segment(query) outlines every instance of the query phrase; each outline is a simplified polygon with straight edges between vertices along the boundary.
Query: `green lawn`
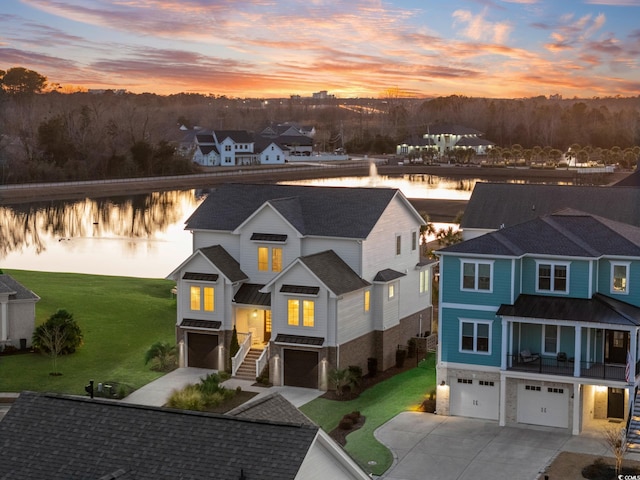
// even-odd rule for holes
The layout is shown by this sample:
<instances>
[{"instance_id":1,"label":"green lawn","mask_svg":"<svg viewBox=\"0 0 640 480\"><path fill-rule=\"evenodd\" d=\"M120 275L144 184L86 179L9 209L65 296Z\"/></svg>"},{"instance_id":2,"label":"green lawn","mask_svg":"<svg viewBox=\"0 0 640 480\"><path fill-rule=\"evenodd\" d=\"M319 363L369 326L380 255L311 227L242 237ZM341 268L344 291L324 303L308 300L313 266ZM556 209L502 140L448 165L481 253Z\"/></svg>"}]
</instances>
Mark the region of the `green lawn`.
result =
<instances>
[{"instance_id":1,"label":"green lawn","mask_svg":"<svg viewBox=\"0 0 640 480\"><path fill-rule=\"evenodd\" d=\"M52 370L52 360L48 357L36 354L13 355L0 357L0 391L15 391L30 390L77 394L83 394L85 386L91 378L97 382L119 382L138 388L163 374L151 371L144 363L144 354L151 344L157 341L175 342L175 301L169 291L175 283L167 280L10 270L3 270L42 298L36 305L36 324L42 323L58 309L64 309L73 314L84 335L84 343L74 354L58 358L58 370L63 374L57 377L49 375Z\"/></svg>"},{"instance_id":2,"label":"green lawn","mask_svg":"<svg viewBox=\"0 0 640 480\"><path fill-rule=\"evenodd\" d=\"M401 412L415 409L430 392L435 389L435 355L431 354L418 367L399 374L366 390L356 399L349 401L336 401L319 398L301 407L303 412L328 433L336 427L344 414L357 410L366 417L365 425L347 436L346 450L361 466L366 472L380 475L390 467L393 460L391 452L376 440L373 434L376 429Z\"/></svg>"}]
</instances>

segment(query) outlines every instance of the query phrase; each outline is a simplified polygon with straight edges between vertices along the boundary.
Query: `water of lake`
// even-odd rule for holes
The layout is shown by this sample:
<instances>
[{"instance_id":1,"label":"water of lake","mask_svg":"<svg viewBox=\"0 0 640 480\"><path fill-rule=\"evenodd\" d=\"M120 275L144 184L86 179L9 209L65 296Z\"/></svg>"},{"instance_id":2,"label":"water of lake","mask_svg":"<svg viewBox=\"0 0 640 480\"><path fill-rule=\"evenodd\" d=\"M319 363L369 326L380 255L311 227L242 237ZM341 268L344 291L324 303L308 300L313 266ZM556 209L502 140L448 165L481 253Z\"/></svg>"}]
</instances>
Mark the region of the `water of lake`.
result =
<instances>
[{"instance_id":1,"label":"water of lake","mask_svg":"<svg viewBox=\"0 0 640 480\"><path fill-rule=\"evenodd\" d=\"M87 199L79 201L35 203L12 206L0 206L0 268L10 269L83 273L153 278L165 278L192 252L191 234L184 230L184 223L206 196L206 192L188 190L184 191L158 192L142 195L106 199ZM369 177L347 177L287 182L282 183L333 186L374 186L399 188L408 198L468 199L478 179L457 179L418 174L395 177L373 175Z\"/></svg>"}]
</instances>

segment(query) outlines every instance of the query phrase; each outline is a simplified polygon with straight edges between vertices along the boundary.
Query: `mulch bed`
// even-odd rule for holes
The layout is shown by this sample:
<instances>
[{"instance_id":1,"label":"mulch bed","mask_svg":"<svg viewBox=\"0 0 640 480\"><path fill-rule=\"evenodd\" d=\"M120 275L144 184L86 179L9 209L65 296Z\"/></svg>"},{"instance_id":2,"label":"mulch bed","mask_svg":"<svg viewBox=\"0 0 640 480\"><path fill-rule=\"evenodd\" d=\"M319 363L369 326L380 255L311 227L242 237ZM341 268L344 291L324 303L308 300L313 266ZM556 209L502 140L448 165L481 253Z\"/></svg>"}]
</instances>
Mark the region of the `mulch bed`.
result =
<instances>
[{"instance_id":1,"label":"mulch bed","mask_svg":"<svg viewBox=\"0 0 640 480\"><path fill-rule=\"evenodd\" d=\"M352 432L357 430L363 426L366 420L365 416L360 415L358 422L354 423L351 429L342 429L338 427L330 432L329 431L329 436L335 441L342 446L345 446L347 442L346 437Z\"/></svg>"}]
</instances>

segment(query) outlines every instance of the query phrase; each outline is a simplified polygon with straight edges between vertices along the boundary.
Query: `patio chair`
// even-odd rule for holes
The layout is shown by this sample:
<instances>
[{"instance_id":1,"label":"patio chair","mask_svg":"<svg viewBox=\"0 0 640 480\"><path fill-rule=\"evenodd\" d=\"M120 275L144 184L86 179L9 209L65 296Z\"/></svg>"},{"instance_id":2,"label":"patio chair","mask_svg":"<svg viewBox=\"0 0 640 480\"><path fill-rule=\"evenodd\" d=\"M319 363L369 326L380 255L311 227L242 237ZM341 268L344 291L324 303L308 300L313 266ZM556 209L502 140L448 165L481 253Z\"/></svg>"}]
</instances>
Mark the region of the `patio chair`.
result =
<instances>
[{"instance_id":1,"label":"patio chair","mask_svg":"<svg viewBox=\"0 0 640 480\"><path fill-rule=\"evenodd\" d=\"M535 353L532 354L528 349L520 352L520 359L522 363L530 363L535 362L540 360L540 355Z\"/></svg>"},{"instance_id":2,"label":"patio chair","mask_svg":"<svg viewBox=\"0 0 640 480\"><path fill-rule=\"evenodd\" d=\"M557 365L558 367L561 363L565 366L567 365L568 359L567 354L564 352L558 352L557 355L556 359Z\"/></svg>"}]
</instances>

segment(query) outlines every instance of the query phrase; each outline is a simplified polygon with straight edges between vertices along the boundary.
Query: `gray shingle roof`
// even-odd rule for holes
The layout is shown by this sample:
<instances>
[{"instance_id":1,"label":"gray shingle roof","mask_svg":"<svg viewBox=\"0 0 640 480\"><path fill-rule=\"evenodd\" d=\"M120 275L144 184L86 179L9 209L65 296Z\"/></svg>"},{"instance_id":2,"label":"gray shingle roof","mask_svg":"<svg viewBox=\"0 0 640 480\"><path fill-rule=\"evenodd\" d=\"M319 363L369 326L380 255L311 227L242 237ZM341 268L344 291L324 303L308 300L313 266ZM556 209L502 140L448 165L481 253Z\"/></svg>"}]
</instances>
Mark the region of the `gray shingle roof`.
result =
<instances>
[{"instance_id":1,"label":"gray shingle roof","mask_svg":"<svg viewBox=\"0 0 640 480\"><path fill-rule=\"evenodd\" d=\"M319 187L289 185L248 184L227 184L216 188L205 200L186 222L186 228L190 230L212 230L233 231L262 205L268 201L303 235L312 235L362 239L367 237L393 198L398 193L398 189L374 188Z\"/></svg>"},{"instance_id":2,"label":"gray shingle roof","mask_svg":"<svg viewBox=\"0 0 640 480\"><path fill-rule=\"evenodd\" d=\"M640 325L640 308L611 298L601 294L597 293L590 299L569 298L521 294L513 305L501 305L496 315L503 316L544 319L549 320L565 320L634 326Z\"/></svg>"},{"instance_id":3,"label":"gray shingle roof","mask_svg":"<svg viewBox=\"0 0 640 480\"><path fill-rule=\"evenodd\" d=\"M640 189L632 187L573 186L557 185L491 183L477 183L466 207L460 228L497 229L503 226L507 227L567 208L572 208L631 225L640 226Z\"/></svg>"},{"instance_id":4,"label":"gray shingle roof","mask_svg":"<svg viewBox=\"0 0 640 480\"><path fill-rule=\"evenodd\" d=\"M405 274L389 268L377 272L377 273L374 279L375 282L389 282L394 280L405 276Z\"/></svg>"},{"instance_id":5,"label":"gray shingle roof","mask_svg":"<svg viewBox=\"0 0 640 480\"><path fill-rule=\"evenodd\" d=\"M237 417L175 410L119 403L115 401L23 392L0 424L0 478L16 480L42 478L53 480L80 480L105 478L166 479L238 479L242 468L247 479L280 480L294 479L318 431L318 427L305 424L288 424L254 420ZM121 469L123 473L118 477L114 477Z\"/></svg>"},{"instance_id":6,"label":"gray shingle roof","mask_svg":"<svg viewBox=\"0 0 640 480\"><path fill-rule=\"evenodd\" d=\"M300 261L306 265L335 295L340 295L361 289L370 285L370 283L360 277L332 250L328 250L314 254L300 257Z\"/></svg>"},{"instance_id":7,"label":"gray shingle roof","mask_svg":"<svg viewBox=\"0 0 640 480\"><path fill-rule=\"evenodd\" d=\"M265 286L263 284L243 283L234 296L233 302L238 304L262 306L271 306L271 293L261 293L259 290Z\"/></svg>"},{"instance_id":8,"label":"gray shingle roof","mask_svg":"<svg viewBox=\"0 0 640 480\"><path fill-rule=\"evenodd\" d=\"M230 138L236 143L253 143L253 137L251 133L245 130L216 130L213 132L219 143L223 142L226 138Z\"/></svg>"},{"instance_id":9,"label":"gray shingle roof","mask_svg":"<svg viewBox=\"0 0 640 480\"><path fill-rule=\"evenodd\" d=\"M469 127L451 124L435 124L433 125L429 125L427 134L432 135L444 135L448 134L453 135L482 135L483 132Z\"/></svg>"},{"instance_id":10,"label":"gray shingle roof","mask_svg":"<svg viewBox=\"0 0 640 480\"><path fill-rule=\"evenodd\" d=\"M9 294L9 300L26 300L30 299L35 300L39 300L40 297L35 294L30 290L25 287L8 274L0 274L0 293Z\"/></svg>"},{"instance_id":11,"label":"gray shingle roof","mask_svg":"<svg viewBox=\"0 0 640 480\"><path fill-rule=\"evenodd\" d=\"M603 256L640 256L640 228L572 210L567 210L551 215L537 218L533 220L489 233L458 244L444 248L438 253L458 253L509 256L520 256L528 254L597 258Z\"/></svg>"},{"instance_id":12,"label":"gray shingle roof","mask_svg":"<svg viewBox=\"0 0 640 480\"><path fill-rule=\"evenodd\" d=\"M303 424L312 426L316 426L309 418L277 392L275 392L253 399L242 405L228 412L227 415L243 418L258 420L274 421L284 423Z\"/></svg>"},{"instance_id":13,"label":"gray shingle roof","mask_svg":"<svg viewBox=\"0 0 640 480\"><path fill-rule=\"evenodd\" d=\"M236 282L248 279L248 276L240 269L240 265L221 245L212 246L201 248L200 251L232 282Z\"/></svg>"}]
</instances>

